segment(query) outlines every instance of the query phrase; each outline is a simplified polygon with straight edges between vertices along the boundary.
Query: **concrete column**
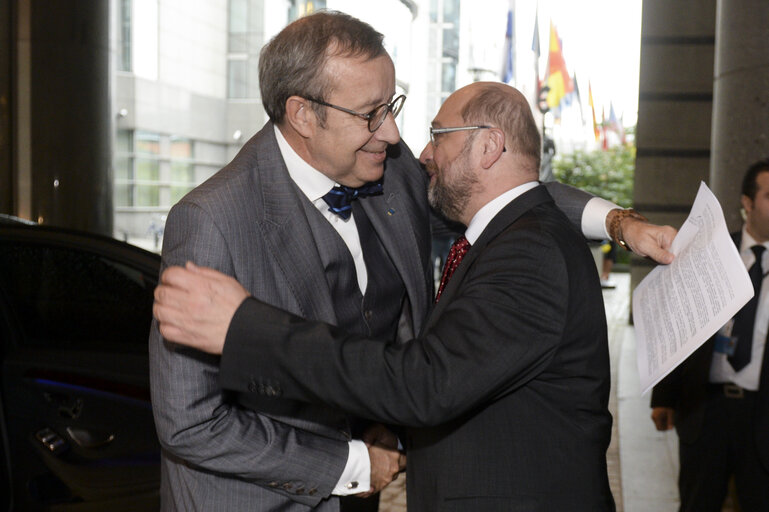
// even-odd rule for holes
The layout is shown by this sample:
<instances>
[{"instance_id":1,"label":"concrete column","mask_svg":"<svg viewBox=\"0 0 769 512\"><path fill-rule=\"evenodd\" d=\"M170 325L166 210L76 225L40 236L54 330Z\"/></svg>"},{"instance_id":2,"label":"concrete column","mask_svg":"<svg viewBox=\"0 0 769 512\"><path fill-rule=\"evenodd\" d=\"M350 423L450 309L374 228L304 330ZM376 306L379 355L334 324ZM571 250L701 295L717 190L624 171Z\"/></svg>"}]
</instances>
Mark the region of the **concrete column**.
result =
<instances>
[{"instance_id":1,"label":"concrete column","mask_svg":"<svg viewBox=\"0 0 769 512\"><path fill-rule=\"evenodd\" d=\"M712 148L710 172L710 186L722 205L728 226L732 231L737 229L743 224L739 213L741 182L745 171L749 165L757 160L769 157L769 3L765 0L717 0L717 13L713 110L712 125Z\"/></svg>"},{"instance_id":2,"label":"concrete column","mask_svg":"<svg viewBox=\"0 0 769 512\"><path fill-rule=\"evenodd\" d=\"M109 2L88 0L19 0L20 32L18 44L19 95L26 98L28 117L19 121L17 147L20 165L18 170L19 182L26 185L19 188L19 210L27 216L42 223L86 230L111 236L113 223L109 81Z\"/></svg>"},{"instance_id":3,"label":"concrete column","mask_svg":"<svg viewBox=\"0 0 769 512\"><path fill-rule=\"evenodd\" d=\"M713 74L713 57L715 45L716 0L643 0L641 39L636 168L634 182L634 207L649 217L652 222L679 227L686 218L701 181L708 181L710 152ZM650 272L654 265L648 260L634 256L631 260L631 275L633 288Z\"/></svg>"}]
</instances>

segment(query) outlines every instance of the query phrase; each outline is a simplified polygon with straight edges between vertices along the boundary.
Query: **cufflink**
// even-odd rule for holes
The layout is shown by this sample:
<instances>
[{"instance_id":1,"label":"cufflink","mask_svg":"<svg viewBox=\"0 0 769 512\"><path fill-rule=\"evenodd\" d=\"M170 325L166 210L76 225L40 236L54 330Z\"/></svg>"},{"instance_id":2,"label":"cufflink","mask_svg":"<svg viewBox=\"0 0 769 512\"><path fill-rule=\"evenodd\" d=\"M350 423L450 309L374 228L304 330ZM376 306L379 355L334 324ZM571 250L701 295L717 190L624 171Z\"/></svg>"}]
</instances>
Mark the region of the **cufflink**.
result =
<instances>
[{"instance_id":1,"label":"cufflink","mask_svg":"<svg viewBox=\"0 0 769 512\"><path fill-rule=\"evenodd\" d=\"M353 482L349 482L344 486L349 490L358 489L356 488L360 485L359 484L357 481L351 481Z\"/></svg>"}]
</instances>

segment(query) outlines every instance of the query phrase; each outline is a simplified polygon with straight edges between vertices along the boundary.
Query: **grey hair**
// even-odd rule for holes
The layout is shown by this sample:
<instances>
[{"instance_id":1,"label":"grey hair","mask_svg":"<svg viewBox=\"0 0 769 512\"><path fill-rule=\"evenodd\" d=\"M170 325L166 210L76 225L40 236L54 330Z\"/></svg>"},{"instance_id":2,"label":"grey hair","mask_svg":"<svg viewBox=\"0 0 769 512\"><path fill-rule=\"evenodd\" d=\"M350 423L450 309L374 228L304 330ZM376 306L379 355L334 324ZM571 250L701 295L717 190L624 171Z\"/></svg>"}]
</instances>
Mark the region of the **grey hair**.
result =
<instances>
[{"instance_id":1,"label":"grey hair","mask_svg":"<svg viewBox=\"0 0 769 512\"><path fill-rule=\"evenodd\" d=\"M383 44L383 35L361 20L340 12L324 10L301 18L288 25L269 42L261 51L259 65L259 79L263 105L271 120L276 123L281 123L286 115L286 100L293 95L323 100L333 91L331 78L324 72L328 59L335 56L376 58L386 53ZM325 122L325 111L322 106L313 103L313 107L321 122Z\"/></svg>"}]
</instances>

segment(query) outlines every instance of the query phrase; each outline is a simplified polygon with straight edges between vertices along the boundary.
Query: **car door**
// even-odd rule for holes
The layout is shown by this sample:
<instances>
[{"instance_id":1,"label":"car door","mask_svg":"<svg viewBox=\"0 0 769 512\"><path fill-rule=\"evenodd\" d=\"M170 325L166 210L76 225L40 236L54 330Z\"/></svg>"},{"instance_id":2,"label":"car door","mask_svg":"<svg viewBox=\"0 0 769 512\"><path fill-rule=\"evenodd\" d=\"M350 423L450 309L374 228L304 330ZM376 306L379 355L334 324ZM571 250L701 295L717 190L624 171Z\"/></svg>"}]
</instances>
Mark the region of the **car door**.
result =
<instances>
[{"instance_id":1,"label":"car door","mask_svg":"<svg viewBox=\"0 0 769 512\"><path fill-rule=\"evenodd\" d=\"M33 226L0 226L0 334L2 341L2 419L6 468L10 482L8 508L14 510L158 510L159 447L155 432L150 401L147 340L151 319L152 292L157 282L159 256L107 238Z\"/></svg>"}]
</instances>

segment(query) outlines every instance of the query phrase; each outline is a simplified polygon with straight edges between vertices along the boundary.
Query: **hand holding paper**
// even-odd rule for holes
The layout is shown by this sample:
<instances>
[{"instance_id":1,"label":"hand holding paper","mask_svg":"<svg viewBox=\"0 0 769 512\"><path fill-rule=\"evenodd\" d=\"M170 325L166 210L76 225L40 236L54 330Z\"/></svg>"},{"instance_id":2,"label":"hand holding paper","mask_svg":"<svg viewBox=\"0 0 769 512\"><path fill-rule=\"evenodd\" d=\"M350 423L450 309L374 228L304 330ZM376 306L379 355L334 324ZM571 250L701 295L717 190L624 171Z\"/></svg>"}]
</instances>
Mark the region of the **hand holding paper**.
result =
<instances>
[{"instance_id":1,"label":"hand holding paper","mask_svg":"<svg viewBox=\"0 0 769 512\"><path fill-rule=\"evenodd\" d=\"M689 216L673 242L671 250L677 257L670 265L657 267L638 285L633 294L633 314L635 322L638 364L643 395L698 348L738 311L753 295L753 287L737 250L729 235L720 204L706 185L702 183Z\"/></svg>"}]
</instances>

